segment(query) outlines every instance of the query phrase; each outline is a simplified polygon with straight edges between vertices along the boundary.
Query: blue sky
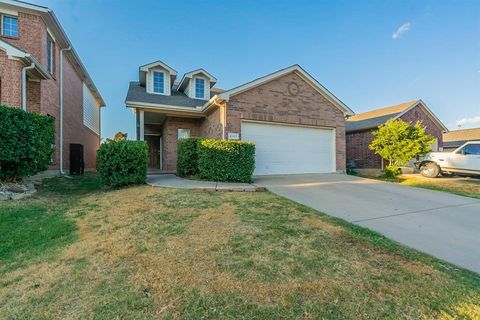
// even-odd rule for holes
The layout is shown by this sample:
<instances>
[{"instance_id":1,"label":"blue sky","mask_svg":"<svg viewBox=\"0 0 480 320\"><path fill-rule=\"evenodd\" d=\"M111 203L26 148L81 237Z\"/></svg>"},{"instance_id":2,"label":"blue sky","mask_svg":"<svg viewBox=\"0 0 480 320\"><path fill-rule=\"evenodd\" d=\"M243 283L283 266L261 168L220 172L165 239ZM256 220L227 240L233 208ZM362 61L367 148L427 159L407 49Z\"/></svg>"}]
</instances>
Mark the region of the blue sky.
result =
<instances>
[{"instance_id":1,"label":"blue sky","mask_svg":"<svg viewBox=\"0 0 480 320\"><path fill-rule=\"evenodd\" d=\"M277 1L144 1L45 0L31 1L52 8L59 19L107 103L102 115L102 137L111 137L118 131L128 132L130 137L134 139L134 118L132 112L125 108L124 101L129 81L138 80L138 66L160 59L177 70L180 74L202 67L218 78L217 87L230 88L292 64L299 64L357 113L371 109L421 98L451 130L461 123L463 128L480 126L480 1Z\"/></svg>"}]
</instances>

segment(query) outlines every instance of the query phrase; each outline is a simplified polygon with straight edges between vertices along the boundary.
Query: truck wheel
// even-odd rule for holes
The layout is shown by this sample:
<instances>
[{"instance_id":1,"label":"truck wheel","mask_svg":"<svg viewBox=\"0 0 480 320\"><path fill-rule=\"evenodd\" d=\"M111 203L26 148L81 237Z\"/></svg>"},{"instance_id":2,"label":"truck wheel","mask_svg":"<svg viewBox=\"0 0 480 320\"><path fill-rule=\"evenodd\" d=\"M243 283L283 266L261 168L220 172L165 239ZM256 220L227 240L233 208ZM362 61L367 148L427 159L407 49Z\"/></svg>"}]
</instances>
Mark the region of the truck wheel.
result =
<instances>
[{"instance_id":1,"label":"truck wheel","mask_svg":"<svg viewBox=\"0 0 480 320\"><path fill-rule=\"evenodd\" d=\"M434 178L438 176L440 172L440 169L438 165L434 163L431 162L423 164L420 168L420 172L422 176L430 178Z\"/></svg>"}]
</instances>

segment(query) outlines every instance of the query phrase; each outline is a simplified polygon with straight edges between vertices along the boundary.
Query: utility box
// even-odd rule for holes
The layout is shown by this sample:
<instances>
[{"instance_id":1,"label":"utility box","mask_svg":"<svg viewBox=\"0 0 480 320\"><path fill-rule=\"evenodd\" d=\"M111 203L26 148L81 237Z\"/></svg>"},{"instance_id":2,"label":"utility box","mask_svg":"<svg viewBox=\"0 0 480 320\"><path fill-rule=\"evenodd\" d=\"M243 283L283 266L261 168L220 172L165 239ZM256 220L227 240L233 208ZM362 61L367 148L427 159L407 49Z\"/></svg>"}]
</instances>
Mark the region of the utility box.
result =
<instances>
[{"instance_id":1,"label":"utility box","mask_svg":"<svg viewBox=\"0 0 480 320\"><path fill-rule=\"evenodd\" d=\"M70 174L73 175L83 175L84 173L84 149L82 144L70 144Z\"/></svg>"}]
</instances>

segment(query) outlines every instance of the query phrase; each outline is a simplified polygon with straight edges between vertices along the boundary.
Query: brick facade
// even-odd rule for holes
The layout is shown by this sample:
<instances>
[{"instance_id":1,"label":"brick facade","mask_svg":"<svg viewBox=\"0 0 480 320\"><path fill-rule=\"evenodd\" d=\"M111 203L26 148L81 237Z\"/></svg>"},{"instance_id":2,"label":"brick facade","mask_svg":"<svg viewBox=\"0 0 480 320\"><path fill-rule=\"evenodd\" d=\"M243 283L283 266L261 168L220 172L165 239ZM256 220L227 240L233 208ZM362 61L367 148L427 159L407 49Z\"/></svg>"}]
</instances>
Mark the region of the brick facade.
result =
<instances>
[{"instance_id":1,"label":"brick facade","mask_svg":"<svg viewBox=\"0 0 480 320\"><path fill-rule=\"evenodd\" d=\"M229 132L241 133L241 120L252 120L324 127L335 128L336 136L336 166L337 170L345 170L345 119L343 113L309 84L302 79L297 73L293 72L259 86L231 97L227 105L227 116L226 135ZM291 94L289 88L292 86L298 88L298 94Z\"/></svg>"},{"instance_id":2,"label":"brick facade","mask_svg":"<svg viewBox=\"0 0 480 320\"><path fill-rule=\"evenodd\" d=\"M355 160L355 164L357 168L380 169L382 168L382 162L381 157L372 152L368 147L373 139L372 129L354 132L349 132L346 134L347 152L347 161L351 160ZM420 106L415 106L399 118L413 125L418 121L421 121L426 128L426 133L434 136L437 140L438 146L442 146L443 142L443 129L438 126L427 114Z\"/></svg>"},{"instance_id":3,"label":"brick facade","mask_svg":"<svg viewBox=\"0 0 480 320\"><path fill-rule=\"evenodd\" d=\"M163 125L162 134L163 140L162 138L163 148L162 152L163 162L163 170L168 171L176 171L177 155L178 129L190 129L191 137L202 137L200 127L201 119L180 118L172 117L167 117Z\"/></svg>"},{"instance_id":4,"label":"brick facade","mask_svg":"<svg viewBox=\"0 0 480 320\"><path fill-rule=\"evenodd\" d=\"M84 144L85 169L95 169L96 157L96 151L99 146L100 139L99 135L92 131L83 124L83 81L73 66L69 59L65 58L63 67L64 113L64 145L64 167L68 173L69 163L69 144L74 143ZM59 169L59 105L59 89L58 72L60 68L58 59L60 52L59 44L55 43L53 57L54 65L51 80L27 80L27 111L31 111L50 115L56 118L56 140L54 156L54 162L49 169ZM19 38L13 38L0 36L1 39L29 53L46 68L47 62L47 27L42 18L36 15L18 12ZM9 59L1 49L0 51L0 79L1 83L0 98L0 103L15 107L21 107L21 70L23 66L20 61Z\"/></svg>"},{"instance_id":5,"label":"brick facade","mask_svg":"<svg viewBox=\"0 0 480 320\"><path fill-rule=\"evenodd\" d=\"M336 164L337 170L345 170L345 120L342 112L295 73L293 72L254 88L231 97L226 106L226 118L225 139L228 132L241 133L241 120L255 120L334 128L336 133ZM224 107L218 107L204 118L198 119L174 117L167 117L162 126L161 132L163 139L163 169L167 171L176 171L178 130L189 128L192 136L222 139L224 115ZM298 88L298 92L295 96L290 94L288 89L293 83ZM145 132L151 131L151 127L145 123Z\"/></svg>"}]
</instances>

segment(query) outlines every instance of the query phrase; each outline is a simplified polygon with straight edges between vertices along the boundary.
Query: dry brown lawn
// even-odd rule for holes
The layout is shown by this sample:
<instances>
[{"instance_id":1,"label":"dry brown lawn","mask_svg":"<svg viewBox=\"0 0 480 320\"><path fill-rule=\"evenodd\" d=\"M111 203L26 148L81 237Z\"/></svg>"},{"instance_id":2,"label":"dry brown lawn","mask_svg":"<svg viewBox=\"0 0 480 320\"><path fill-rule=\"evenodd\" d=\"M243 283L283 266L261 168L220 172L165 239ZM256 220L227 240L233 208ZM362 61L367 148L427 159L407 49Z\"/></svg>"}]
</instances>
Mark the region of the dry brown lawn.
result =
<instances>
[{"instance_id":1,"label":"dry brown lawn","mask_svg":"<svg viewBox=\"0 0 480 320\"><path fill-rule=\"evenodd\" d=\"M40 214L48 216L59 207L66 209L59 213L63 219L75 223L74 236L50 253L48 246L35 256L27 246L22 252L0 256L0 318L21 319L159 319L241 318L248 319L459 319L480 319L480 278L476 275L398 245L377 234L335 219L267 192L251 193L221 193L155 188L143 186L114 190L104 190L91 185L87 188L79 179L67 182L57 179L49 182L39 195L20 204L0 204L0 209L13 215L27 208L47 208ZM82 179L96 180L91 176ZM30 258L22 261L22 255Z\"/></svg>"}]
</instances>

